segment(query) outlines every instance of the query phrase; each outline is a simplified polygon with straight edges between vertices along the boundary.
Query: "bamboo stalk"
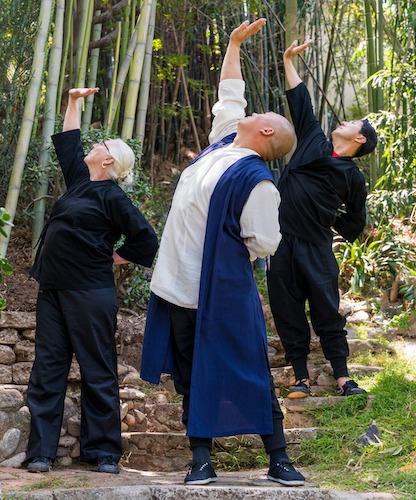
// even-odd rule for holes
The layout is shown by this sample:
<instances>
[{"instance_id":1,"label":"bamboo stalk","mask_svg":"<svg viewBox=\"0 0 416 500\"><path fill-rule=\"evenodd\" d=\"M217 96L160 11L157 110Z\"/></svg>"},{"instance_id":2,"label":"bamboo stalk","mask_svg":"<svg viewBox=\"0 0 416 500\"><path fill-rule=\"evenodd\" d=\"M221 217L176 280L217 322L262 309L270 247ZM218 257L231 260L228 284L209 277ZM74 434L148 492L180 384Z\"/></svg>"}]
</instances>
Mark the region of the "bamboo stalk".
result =
<instances>
[{"instance_id":1,"label":"bamboo stalk","mask_svg":"<svg viewBox=\"0 0 416 500\"><path fill-rule=\"evenodd\" d=\"M90 0L86 5L82 2L84 6L82 10L81 35L79 35L79 40L77 50L77 70L76 87L84 87L85 83L88 55L88 49L91 33L91 23L94 11L94 0Z\"/></svg>"},{"instance_id":2,"label":"bamboo stalk","mask_svg":"<svg viewBox=\"0 0 416 500\"><path fill-rule=\"evenodd\" d=\"M39 168L42 173L40 179L40 185L36 193L36 200L34 203L34 219L32 231L32 262L35 256L35 249L43 228L45 213L49 178L45 171L51 161L50 154L51 137L54 132L56 113L56 104L58 92L58 88L60 65L62 57L62 46L64 26L65 0L56 0L55 25L49 58L48 77L46 88L45 103L43 116L42 139L42 143L39 158Z\"/></svg>"},{"instance_id":3,"label":"bamboo stalk","mask_svg":"<svg viewBox=\"0 0 416 500\"><path fill-rule=\"evenodd\" d=\"M149 27L149 23L153 0L143 0L141 7L141 11L140 20L138 28L138 36L136 45L130 70L130 76L126 99L121 137L124 139L128 139L132 138L135 121L135 115L141 78L142 74L144 57L147 35Z\"/></svg>"},{"instance_id":4,"label":"bamboo stalk","mask_svg":"<svg viewBox=\"0 0 416 500\"><path fill-rule=\"evenodd\" d=\"M124 59L121 65L118 73L115 87L114 92L114 96L111 107L108 108L107 118L106 122L108 127L111 128L113 124L119 103L126 78L130 67L131 61L133 57L137 41L138 27L141 17L141 12L137 20L135 28L131 36Z\"/></svg>"},{"instance_id":5,"label":"bamboo stalk","mask_svg":"<svg viewBox=\"0 0 416 500\"><path fill-rule=\"evenodd\" d=\"M384 24L383 9L382 0L378 0L377 5L377 37L378 59L377 70L379 71L383 69L384 65L384 42L383 38L384 28ZM384 102L383 91L381 87L378 87L376 93L377 91L377 111L384 109Z\"/></svg>"},{"instance_id":6,"label":"bamboo stalk","mask_svg":"<svg viewBox=\"0 0 416 500\"><path fill-rule=\"evenodd\" d=\"M119 67L119 60L121 45L122 31L121 24L119 21L117 24L117 35L115 52L114 59L112 80L111 85L111 89L109 101L109 109L113 109L114 107L115 91L117 82ZM104 122L104 128L108 129L109 127L108 121L109 115L107 112ZM117 120L114 120L113 124L112 124L111 128L115 131L117 127Z\"/></svg>"},{"instance_id":7,"label":"bamboo stalk","mask_svg":"<svg viewBox=\"0 0 416 500\"><path fill-rule=\"evenodd\" d=\"M156 12L156 0L153 0L152 3L147 38L146 42L144 64L140 88L140 92L138 101L136 121L136 130L135 139L142 144L144 138L145 132L146 118L149 98L151 67L152 63L153 41ZM143 150L141 150L141 156Z\"/></svg>"},{"instance_id":8,"label":"bamboo stalk","mask_svg":"<svg viewBox=\"0 0 416 500\"><path fill-rule=\"evenodd\" d=\"M64 41L63 46L63 50L59 80L57 97L56 108L56 113L60 113L63 90L64 78L65 78L67 61L68 61L68 55L71 39L73 15L73 8L74 0L67 0L68 3L66 8L65 15Z\"/></svg>"},{"instance_id":9,"label":"bamboo stalk","mask_svg":"<svg viewBox=\"0 0 416 500\"><path fill-rule=\"evenodd\" d=\"M91 50L88 79L87 87L92 88L96 88L98 66L99 62L99 58L100 48L95 48ZM91 124L93 106L94 98L94 94L88 96L85 100L85 109L82 115L81 131L87 130ZM96 41L100 39L102 30L102 24L96 24L93 30L92 41ZM100 15L101 11L99 10L94 14Z\"/></svg>"},{"instance_id":10,"label":"bamboo stalk","mask_svg":"<svg viewBox=\"0 0 416 500\"><path fill-rule=\"evenodd\" d=\"M365 17L365 21L367 40L367 78L370 78L376 71L375 47L374 44L374 34L372 22L372 14L371 9L370 0L364 0ZM370 111L376 112L377 101L375 93L372 87L371 82L368 82L367 87L369 106Z\"/></svg>"}]
</instances>

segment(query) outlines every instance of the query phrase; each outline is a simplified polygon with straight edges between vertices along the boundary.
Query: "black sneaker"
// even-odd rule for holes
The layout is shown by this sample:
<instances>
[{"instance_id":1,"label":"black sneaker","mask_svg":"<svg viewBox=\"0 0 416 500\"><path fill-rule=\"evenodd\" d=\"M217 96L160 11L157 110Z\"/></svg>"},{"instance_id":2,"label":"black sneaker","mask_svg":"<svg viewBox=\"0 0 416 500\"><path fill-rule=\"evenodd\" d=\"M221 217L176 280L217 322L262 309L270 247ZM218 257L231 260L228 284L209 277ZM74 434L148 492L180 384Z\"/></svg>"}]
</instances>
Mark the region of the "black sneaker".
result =
<instances>
[{"instance_id":1,"label":"black sneaker","mask_svg":"<svg viewBox=\"0 0 416 500\"><path fill-rule=\"evenodd\" d=\"M103 457L98 457L97 462L98 463L97 472L100 472L114 474L119 474L120 471L117 460L110 456L101 456Z\"/></svg>"},{"instance_id":2,"label":"black sneaker","mask_svg":"<svg viewBox=\"0 0 416 500\"><path fill-rule=\"evenodd\" d=\"M295 469L290 461L286 459L282 459L281 461L270 467L267 477L269 480L280 483L287 486L301 486L305 484L305 479L303 475Z\"/></svg>"},{"instance_id":3,"label":"black sneaker","mask_svg":"<svg viewBox=\"0 0 416 500\"><path fill-rule=\"evenodd\" d=\"M307 382L309 381L306 379L302 379L299 383L289 390L288 394L288 398L294 399L303 398L307 397L312 395L310 387Z\"/></svg>"},{"instance_id":4,"label":"black sneaker","mask_svg":"<svg viewBox=\"0 0 416 500\"><path fill-rule=\"evenodd\" d=\"M358 384L354 381L353 380L349 380L341 387L343 388L338 388L338 394L341 396L345 396L360 395L368 393L363 389L359 388Z\"/></svg>"},{"instance_id":5,"label":"black sneaker","mask_svg":"<svg viewBox=\"0 0 416 500\"><path fill-rule=\"evenodd\" d=\"M28 464L27 469L30 472L49 472L51 468L52 459L51 459L47 457L36 457Z\"/></svg>"},{"instance_id":6,"label":"black sneaker","mask_svg":"<svg viewBox=\"0 0 416 500\"><path fill-rule=\"evenodd\" d=\"M196 462L198 463L191 464L188 472L184 480L185 484L190 485L203 485L207 484L211 482L217 481L217 476L210 462Z\"/></svg>"}]
</instances>

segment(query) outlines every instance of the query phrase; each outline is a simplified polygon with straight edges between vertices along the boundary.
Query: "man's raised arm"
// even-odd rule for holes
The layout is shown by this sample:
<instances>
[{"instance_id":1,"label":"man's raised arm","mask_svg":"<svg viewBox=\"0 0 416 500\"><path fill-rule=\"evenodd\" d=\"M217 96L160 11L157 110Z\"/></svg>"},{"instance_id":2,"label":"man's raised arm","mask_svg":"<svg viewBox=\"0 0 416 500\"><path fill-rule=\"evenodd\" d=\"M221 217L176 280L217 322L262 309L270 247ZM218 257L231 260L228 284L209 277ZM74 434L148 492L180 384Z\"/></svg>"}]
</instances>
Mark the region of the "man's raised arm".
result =
<instances>
[{"instance_id":1,"label":"man's raised arm","mask_svg":"<svg viewBox=\"0 0 416 500\"><path fill-rule=\"evenodd\" d=\"M304 52L309 46L313 42L310 39L298 47L298 40L295 40L286 50L283 57L286 78L288 83L289 89L292 89L298 86L302 81L295 68L293 63L293 59L298 55Z\"/></svg>"},{"instance_id":2,"label":"man's raised arm","mask_svg":"<svg viewBox=\"0 0 416 500\"><path fill-rule=\"evenodd\" d=\"M243 22L241 25L232 31L229 42L223 62L221 71L220 80L233 79L243 79L241 70L240 53L240 46L246 39L255 34L265 25L266 21L263 17L251 23L248 21Z\"/></svg>"}]
</instances>

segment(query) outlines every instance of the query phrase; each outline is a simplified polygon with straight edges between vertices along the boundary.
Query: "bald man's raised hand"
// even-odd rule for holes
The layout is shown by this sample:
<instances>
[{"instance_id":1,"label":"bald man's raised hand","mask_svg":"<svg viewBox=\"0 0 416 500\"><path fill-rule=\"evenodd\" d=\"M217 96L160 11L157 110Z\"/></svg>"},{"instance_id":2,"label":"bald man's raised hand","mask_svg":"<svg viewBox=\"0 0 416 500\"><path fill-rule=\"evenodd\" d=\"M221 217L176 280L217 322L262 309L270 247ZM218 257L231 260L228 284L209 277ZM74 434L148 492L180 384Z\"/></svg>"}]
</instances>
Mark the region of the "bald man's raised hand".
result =
<instances>
[{"instance_id":1,"label":"bald man's raised hand","mask_svg":"<svg viewBox=\"0 0 416 500\"><path fill-rule=\"evenodd\" d=\"M230 36L230 42L240 45L247 39L251 36L257 33L266 23L266 18L261 18L249 24L249 21L245 21L238 27L233 30Z\"/></svg>"}]
</instances>

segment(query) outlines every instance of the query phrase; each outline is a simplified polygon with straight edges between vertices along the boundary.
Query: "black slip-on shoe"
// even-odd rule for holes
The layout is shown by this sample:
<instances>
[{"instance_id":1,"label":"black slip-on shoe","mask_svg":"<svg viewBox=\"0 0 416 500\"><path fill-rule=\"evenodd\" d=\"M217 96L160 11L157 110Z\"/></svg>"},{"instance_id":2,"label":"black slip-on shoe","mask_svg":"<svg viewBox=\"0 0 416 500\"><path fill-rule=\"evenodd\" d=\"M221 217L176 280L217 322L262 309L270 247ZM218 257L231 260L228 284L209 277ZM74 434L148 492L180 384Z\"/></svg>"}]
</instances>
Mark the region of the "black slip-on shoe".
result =
<instances>
[{"instance_id":1,"label":"black slip-on shoe","mask_svg":"<svg viewBox=\"0 0 416 500\"><path fill-rule=\"evenodd\" d=\"M191 464L188 472L184 480L186 485L203 485L207 484L211 482L217 481L217 476L210 462L196 462L198 463Z\"/></svg>"},{"instance_id":2,"label":"black slip-on shoe","mask_svg":"<svg viewBox=\"0 0 416 500\"><path fill-rule=\"evenodd\" d=\"M103 457L98 457L97 461L98 465L97 468L97 472L100 472L114 474L119 474L120 471L117 460L110 456L101 456Z\"/></svg>"},{"instance_id":3,"label":"black slip-on shoe","mask_svg":"<svg viewBox=\"0 0 416 500\"><path fill-rule=\"evenodd\" d=\"M51 468L52 461L53 460L47 457L36 457L28 464L27 469L30 472L49 472Z\"/></svg>"},{"instance_id":4,"label":"black slip-on shoe","mask_svg":"<svg viewBox=\"0 0 416 500\"><path fill-rule=\"evenodd\" d=\"M286 486L300 486L304 485L305 481L305 477L299 472L295 469L290 461L286 459L283 459L272 466L271 466L268 472L267 479L272 481L277 482Z\"/></svg>"}]
</instances>

